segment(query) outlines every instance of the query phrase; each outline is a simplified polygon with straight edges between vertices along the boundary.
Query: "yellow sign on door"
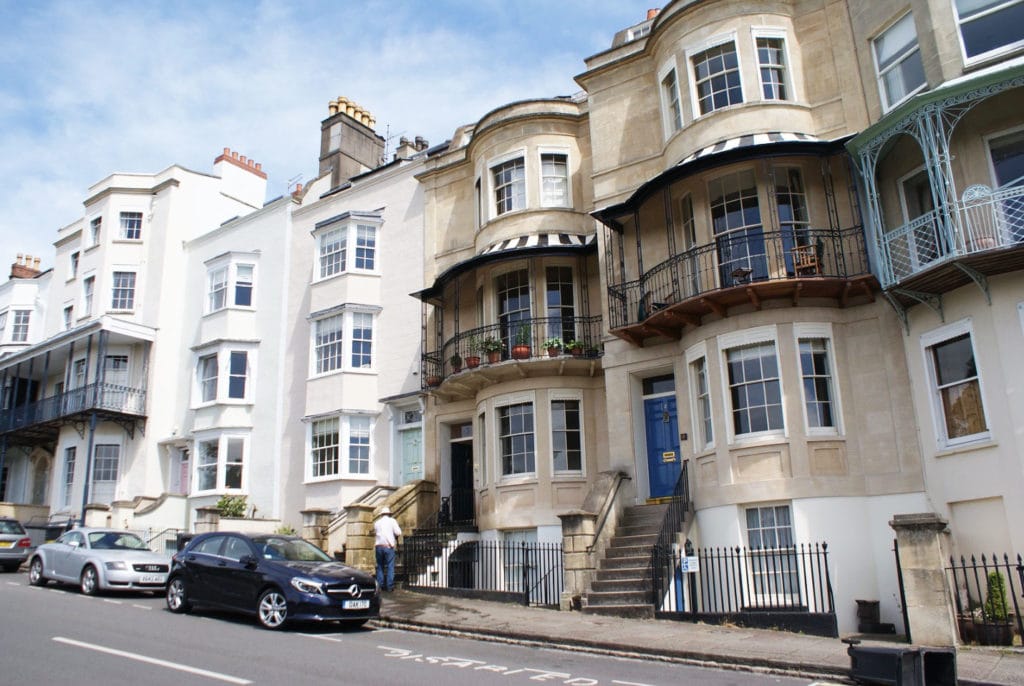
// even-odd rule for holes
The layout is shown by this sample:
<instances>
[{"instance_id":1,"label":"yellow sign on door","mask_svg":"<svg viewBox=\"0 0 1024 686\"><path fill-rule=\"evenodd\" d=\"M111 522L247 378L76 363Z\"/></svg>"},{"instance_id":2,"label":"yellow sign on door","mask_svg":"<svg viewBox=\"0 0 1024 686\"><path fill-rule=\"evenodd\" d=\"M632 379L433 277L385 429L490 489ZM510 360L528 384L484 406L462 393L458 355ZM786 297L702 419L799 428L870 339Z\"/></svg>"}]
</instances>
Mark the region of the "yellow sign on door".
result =
<instances>
[{"instance_id":1,"label":"yellow sign on door","mask_svg":"<svg viewBox=\"0 0 1024 686\"><path fill-rule=\"evenodd\" d=\"M662 459L664 463L675 462L676 460L676 451L668 451L662 453Z\"/></svg>"}]
</instances>

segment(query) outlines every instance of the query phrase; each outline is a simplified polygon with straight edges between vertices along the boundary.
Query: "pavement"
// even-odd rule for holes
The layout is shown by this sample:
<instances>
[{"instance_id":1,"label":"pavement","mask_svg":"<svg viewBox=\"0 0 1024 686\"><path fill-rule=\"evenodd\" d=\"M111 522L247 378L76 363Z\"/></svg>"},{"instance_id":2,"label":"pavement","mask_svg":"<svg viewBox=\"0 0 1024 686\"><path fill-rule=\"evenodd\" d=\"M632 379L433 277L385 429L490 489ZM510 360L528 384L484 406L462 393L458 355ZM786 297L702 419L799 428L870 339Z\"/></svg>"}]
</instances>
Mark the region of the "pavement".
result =
<instances>
[{"instance_id":1,"label":"pavement","mask_svg":"<svg viewBox=\"0 0 1024 686\"><path fill-rule=\"evenodd\" d=\"M385 595L377 625L472 638L620 656L685 663L709 667L798 676L833 683L853 683L849 676L850 662L846 645L841 640L787 632L666 620L631 619L527 607L514 604L423 593L399 589ZM957 683L964 685L1024 685L1024 648L969 647L958 647L956 655ZM907 644L860 637L864 646L907 648Z\"/></svg>"}]
</instances>

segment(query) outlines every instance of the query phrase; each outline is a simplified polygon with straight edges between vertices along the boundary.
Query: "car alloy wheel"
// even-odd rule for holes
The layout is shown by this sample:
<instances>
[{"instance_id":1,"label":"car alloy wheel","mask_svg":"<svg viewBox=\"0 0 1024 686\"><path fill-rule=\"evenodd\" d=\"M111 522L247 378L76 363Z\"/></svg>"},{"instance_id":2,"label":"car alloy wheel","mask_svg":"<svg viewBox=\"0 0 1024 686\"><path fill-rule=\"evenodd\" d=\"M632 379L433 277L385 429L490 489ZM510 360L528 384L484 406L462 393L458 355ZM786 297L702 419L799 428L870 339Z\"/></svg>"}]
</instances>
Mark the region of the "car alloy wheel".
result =
<instances>
[{"instance_id":1,"label":"car alloy wheel","mask_svg":"<svg viewBox=\"0 0 1024 686\"><path fill-rule=\"evenodd\" d=\"M166 592L166 603L169 610L174 613L184 613L189 611L191 607L188 597L185 583L181 578L177 577L169 581Z\"/></svg>"},{"instance_id":2,"label":"car alloy wheel","mask_svg":"<svg viewBox=\"0 0 1024 686\"><path fill-rule=\"evenodd\" d=\"M270 629L279 629L286 623L288 612L287 601L284 595L277 589L268 589L261 594L257 606L257 613L260 624L264 627Z\"/></svg>"},{"instance_id":3,"label":"car alloy wheel","mask_svg":"<svg viewBox=\"0 0 1024 686\"><path fill-rule=\"evenodd\" d=\"M47 580L43 572L43 565L42 561L38 556L31 561L28 575L30 584L34 586L46 586Z\"/></svg>"},{"instance_id":4,"label":"car alloy wheel","mask_svg":"<svg viewBox=\"0 0 1024 686\"><path fill-rule=\"evenodd\" d=\"M80 581L80 589L83 594L92 596L97 594L99 585L98 580L98 576L95 567L89 565L83 570Z\"/></svg>"}]
</instances>

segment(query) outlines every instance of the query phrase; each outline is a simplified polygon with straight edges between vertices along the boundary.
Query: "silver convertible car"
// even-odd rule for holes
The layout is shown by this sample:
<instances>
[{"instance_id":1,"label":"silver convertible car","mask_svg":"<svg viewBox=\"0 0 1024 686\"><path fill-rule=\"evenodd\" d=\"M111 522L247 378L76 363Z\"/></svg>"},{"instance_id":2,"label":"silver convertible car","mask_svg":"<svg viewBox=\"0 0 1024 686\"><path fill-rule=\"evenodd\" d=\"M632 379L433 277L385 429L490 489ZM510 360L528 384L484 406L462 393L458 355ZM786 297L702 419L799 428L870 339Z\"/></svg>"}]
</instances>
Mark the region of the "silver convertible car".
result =
<instances>
[{"instance_id":1,"label":"silver convertible car","mask_svg":"<svg viewBox=\"0 0 1024 686\"><path fill-rule=\"evenodd\" d=\"M78 528L65 533L55 541L38 547L29 560L29 581L32 585L43 586L50 580L79 585L83 594L92 595L104 590L135 590L160 591L165 587L170 565L169 557L151 551L139 536L131 532L112 529L90 528Z\"/></svg>"}]
</instances>

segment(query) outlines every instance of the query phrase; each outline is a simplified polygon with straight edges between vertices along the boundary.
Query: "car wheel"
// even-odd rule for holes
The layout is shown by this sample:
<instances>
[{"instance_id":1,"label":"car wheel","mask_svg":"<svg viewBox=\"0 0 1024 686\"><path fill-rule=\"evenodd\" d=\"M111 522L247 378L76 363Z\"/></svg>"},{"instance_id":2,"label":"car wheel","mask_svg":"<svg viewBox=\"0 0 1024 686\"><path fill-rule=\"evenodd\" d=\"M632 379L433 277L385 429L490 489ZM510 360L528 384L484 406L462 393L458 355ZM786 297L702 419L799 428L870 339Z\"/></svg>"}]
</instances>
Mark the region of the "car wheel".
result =
<instances>
[{"instance_id":1,"label":"car wheel","mask_svg":"<svg viewBox=\"0 0 1024 686\"><path fill-rule=\"evenodd\" d=\"M191 604L188 598L187 589L184 580L179 577L175 577L168 583L166 591L166 603L168 608L171 612L181 614L191 611Z\"/></svg>"},{"instance_id":2,"label":"car wheel","mask_svg":"<svg viewBox=\"0 0 1024 686\"><path fill-rule=\"evenodd\" d=\"M265 628L274 630L282 628L287 621L288 611L287 601L283 593L273 588L265 591L260 595L257 605L257 614L260 624Z\"/></svg>"},{"instance_id":3,"label":"car wheel","mask_svg":"<svg viewBox=\"0 0 1024 686\"><path fill-rule=\"evenodd\" d=\"M30 564L28 576L29 578L29 583L34 586L46 586L48 579L44 576L43 563L40 557L34 557Z\"/></svg>"},{"instance_id":4,"label":"car wheel","mask_svg":"<svg viewBox=\"0 0 1024 686\"><path fill-rule=\"evenodd\" d=\"M83 570L80 579L80 589L83 595L93 596L98 594L99 586L98 574L95 567L91 565L87 565Z\"/></svg>"}]
</instances>

